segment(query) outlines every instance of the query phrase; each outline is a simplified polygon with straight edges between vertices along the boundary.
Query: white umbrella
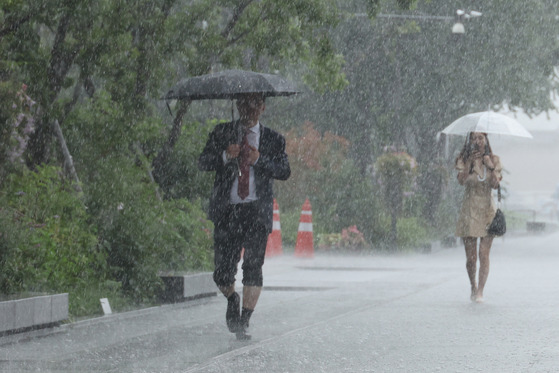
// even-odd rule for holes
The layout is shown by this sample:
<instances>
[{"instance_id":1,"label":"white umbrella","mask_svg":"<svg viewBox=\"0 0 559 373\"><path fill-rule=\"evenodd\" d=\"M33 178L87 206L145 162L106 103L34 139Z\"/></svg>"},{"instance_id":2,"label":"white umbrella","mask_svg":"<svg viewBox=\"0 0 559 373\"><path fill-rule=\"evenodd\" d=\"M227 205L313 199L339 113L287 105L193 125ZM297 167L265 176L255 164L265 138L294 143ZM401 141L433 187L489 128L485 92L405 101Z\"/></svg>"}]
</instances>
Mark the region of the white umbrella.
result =
<instances>
[{"instance_id":1,"label":"white umbrella","mask_svg":"<svg viewBox=\"0 0 559 373\"><path fill-rule=\"evenodd\" d=\"M488 111L482 112L472 113L459 118L444 129L443 129L442 133L449 135L462 135L464 136L471 132L482 132L490 134L496 134L532 138L532 135L515 119L499 113Z\"/></svg>"}]
</instances>

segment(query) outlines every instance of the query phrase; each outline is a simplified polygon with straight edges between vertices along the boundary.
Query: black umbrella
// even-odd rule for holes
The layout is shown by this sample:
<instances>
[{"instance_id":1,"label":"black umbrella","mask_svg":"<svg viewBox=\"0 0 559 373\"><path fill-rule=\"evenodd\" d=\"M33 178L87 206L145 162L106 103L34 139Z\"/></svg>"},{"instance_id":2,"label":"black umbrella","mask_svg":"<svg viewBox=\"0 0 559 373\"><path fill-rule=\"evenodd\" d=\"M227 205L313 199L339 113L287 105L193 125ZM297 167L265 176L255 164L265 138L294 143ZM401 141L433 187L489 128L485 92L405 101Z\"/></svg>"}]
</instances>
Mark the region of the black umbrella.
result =
<instances>
[{"instance_id":1,"label":"black umbrella","mask_svg":"<svg viewBox=\"0 0 559 373\"><path fill-rule=\"evenodd\" d=\"M198 100L209 99L234 99L243 94L254 93L260 93L267 97L278 96L287 96L296 94L299 92L293 83L284 78L277 75L260 73L250 71L238 70L225 70L220 72L183 79L168 91L164 98L165 100L180 99Z\"/></svg>"}]
</instances>

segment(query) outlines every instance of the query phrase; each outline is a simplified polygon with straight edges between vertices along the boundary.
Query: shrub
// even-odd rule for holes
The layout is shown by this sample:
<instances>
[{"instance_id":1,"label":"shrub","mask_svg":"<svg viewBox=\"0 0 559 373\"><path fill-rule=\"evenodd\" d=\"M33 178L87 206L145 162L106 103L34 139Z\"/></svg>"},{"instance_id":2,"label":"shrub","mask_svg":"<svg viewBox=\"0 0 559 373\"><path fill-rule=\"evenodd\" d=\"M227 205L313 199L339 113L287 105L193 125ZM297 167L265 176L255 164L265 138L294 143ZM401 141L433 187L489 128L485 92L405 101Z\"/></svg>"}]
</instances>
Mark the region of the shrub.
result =
<instances>
[{"instance_id":1,"label":"shrub","mask_svg":"<svg viewBox=\"0 0 559 373\"><path fill-rule=\"evenodd\" d=\"M10 174L0 197L2 208L0 212L1 225L0 230L0 256L3 269L0 274L0 289L6 294L21 292L70 292L70 312L75 313L80 309L79 300L75 295L81 293L86 287L97 286L104 277L102 268L104 261L103 253L98 250L94 227L88 224L86 208L63 176L59 168L51 166L38 167L36 173L25 169L20 173ZM90 308L82 312L94 312Z\"/></svg>"},{"instance_id":2,"label":"shrub","mask_svg":"<svg viewBox=\"0 0 559 373\"><path fill-rule=\"evenodd\" d=\"M121 172L107 179L95 181L92 185L96 190L85 189L91 199L91 204L96 206L93 217L99 230L99 242L107 256L107 262L112 278L123 283L123 289L138 302L153 298L162 286L159 276L160 271L169 270L182 270L187 271L208 269L212 261L211 236L212 223L206 220L199 201L194 204L185 199L165 201L159 201L155 196L153 185L140 181L144 174L133 168L128 168L126 172ZM102 170L105 176L111 175L111 170Z\"/></svg>"},{"instance_id":3,"label":"shrub","mask_svg":"<svg viewBox=\"0 0 559 373\"><path fill-rule=\"evenodd\" d=\"M318 249L327 251L331 250L335 250L358 251L364 249L367 245L363 233L360 232L355 225L342 229L342 233L320 234L318 236Z\"/></svg>"},{"instance_id":4,"label":"shrub","mask_svg":"<svg viewBox=\"0 0 559 373\"><path fill-rule=\"evenodd\" d=\"M340 243L341 247L351 249L358 250L363 248L366 246L366 242L362 233L357 229L356 225L343 229L341 235L341 239Z\"/></svg>"},{"instance_id":5,"label":"shrub","mask_svg":"<svg viewBox=\"0 0 559 373\"><path fill-rule=\"evenodd\" d=\"M342 235L339 233L331 233L329 234L326 233L322 234L317 234L317 249L321 251L329 251L339 249L341 245Z\"/></svg>"},{"instance_id":6,"label":"shrub","mask_svg":"<svg viewBox=\"0 0 559 373\"><path fill-rule=\"evenodd\" d=\"M397 238L397 242L398 248L403 249L412 249L417 248L429 242L429 237L427 229L421 224L419 218L413 217L415 218L407 218L399 219L397 225L398 234Z\"/></svg>"}]
</instances>

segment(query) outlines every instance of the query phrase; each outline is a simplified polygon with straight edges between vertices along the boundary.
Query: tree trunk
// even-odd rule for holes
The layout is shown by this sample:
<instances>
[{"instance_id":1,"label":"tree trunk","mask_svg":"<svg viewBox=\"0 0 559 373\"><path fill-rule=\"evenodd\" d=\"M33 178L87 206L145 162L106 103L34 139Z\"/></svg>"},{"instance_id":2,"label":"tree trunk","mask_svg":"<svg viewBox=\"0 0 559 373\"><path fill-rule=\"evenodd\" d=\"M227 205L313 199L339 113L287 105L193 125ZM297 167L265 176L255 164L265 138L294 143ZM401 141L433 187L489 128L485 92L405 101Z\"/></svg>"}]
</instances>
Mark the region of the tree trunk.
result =
<instances>
[{"instance_id":1,"label":"tree trunk","mask_svg":"<svg viewBox=\"0 0 559 373\"><path fill-rule=\"evenodd\" d=\"M51 61L47 73L47 83L49 87L49 94L46 101L41 104L45 108L50 108L55 100L60 91L63 82L78 52L81 47L81 43L75 43L71 50L66 50L65 41L72 15L72 11L68 11L60 19L51 52ZM45 110L45 115L36 119L38 124L36 130L29 140L29 152L30 158L28 162L30 167L46 162L49 155L48 149L51 143L53 136L53 127L49 125L50 117L48 110Z\"/></svg>"},{"instance_id":2,"label":"tree trunk","mask_svg":"<svg viewBox=\"0 0 559 373\"><path fill-rule=\"evenodd\" d=\"M191 100L179 100L179 107L174 119L172 127L167 140L163 145L162 148L156 157L153 162L153 174L156 181L160 184L165 179L167 172L166 167L168 159L181 133L182 119L188 110L191 103Z\"/></svg>"},{"instance_id":3,"label":"tree trunk","mask_svg":"<svg viewBox=\"0 0 559 373\"><path fill-rule=\"evenodd\" d=\"M391 225L390 236L389 249L392 251L397 251L398 247L397 240L397 215L396 211L391 211Z\"/></svg>"},{"instance_id":4,"label":"tree trunk","mask_svg":"<svg viewBox=\"0 0 559 373\"><path fill-rule=\"evenodd\" d=\"M79 179L74 166L72 157L69 152L61 129L58 120L55 120L53 124L53 128L56 136L60 144L61 148L64 158L64 167L67 173L69 173L74 182L74 186L75 190L79 193L83 193L80 183Z\"/></svg>"}]
</instances>

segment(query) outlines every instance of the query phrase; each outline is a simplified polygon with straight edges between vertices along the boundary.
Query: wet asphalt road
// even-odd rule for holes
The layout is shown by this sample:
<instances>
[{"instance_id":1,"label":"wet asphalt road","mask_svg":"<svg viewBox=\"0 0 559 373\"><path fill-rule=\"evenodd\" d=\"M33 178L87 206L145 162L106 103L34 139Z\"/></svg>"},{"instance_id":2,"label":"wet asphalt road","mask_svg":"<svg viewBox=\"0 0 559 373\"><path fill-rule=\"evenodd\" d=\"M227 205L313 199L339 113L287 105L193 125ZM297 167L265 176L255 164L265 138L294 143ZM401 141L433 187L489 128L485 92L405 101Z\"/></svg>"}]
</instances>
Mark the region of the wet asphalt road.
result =
<instances>
[{"instance_id":1,"label":"wet asphalt road","mask_svg":"<svg viewBox=\"0 0 559 373\"><path fill-rule=\"evenodd\" d=\"M463 248L435 249L429 254L409 254L393 256L358 256L318 255L313 259L298 259L289 254L267 259L265 266L265 288L251 322L252 341L240 342L226 328L224 318L226 300L221 296L190 302L107 316L50 329L17 335L0 337L0 371L7 372L559 372L559 233L538 236L511 236L494 240L491 268L483 305L470 302Z\"/></svg>"}]
</instances>

